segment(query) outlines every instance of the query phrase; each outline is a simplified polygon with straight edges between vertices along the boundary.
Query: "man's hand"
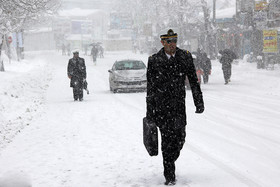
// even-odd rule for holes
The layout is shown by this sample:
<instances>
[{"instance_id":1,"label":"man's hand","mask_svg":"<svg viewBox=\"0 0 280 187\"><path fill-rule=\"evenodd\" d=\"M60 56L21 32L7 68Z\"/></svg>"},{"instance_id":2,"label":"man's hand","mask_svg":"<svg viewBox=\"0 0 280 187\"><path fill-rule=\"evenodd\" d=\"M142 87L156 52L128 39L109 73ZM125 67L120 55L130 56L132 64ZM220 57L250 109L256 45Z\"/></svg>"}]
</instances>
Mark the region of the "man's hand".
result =
<instances>
[{"instance_id":1,"label":"man's hand","mask_svg":"<svg viewBox=\"0 0 280 187\"><path fill-rule=\"evenodd\" d=\"M149 124L154 122L154 120L152 118L148 117L146 117L146 119Z\"/></svg>"},{"instance_id":2,"label":"man's hand","mask_svg":"<svg viewBox=\"0 0 280 187\"><path fill-rule=\"evenodd\" d=\"M196 113L203 113L204 111L204 105L198 105L196 108L195 114Z\"/></svg>"},{"instance_id":3,"label":"man's hand","mask_svg":"<svg viewBox=\"0 0 280 187\"><path fill-rule=\"evenodd\" d=\"M71 79L73 77L69 75L68 74L68 78Z\"/></svg>"}]
</instances>

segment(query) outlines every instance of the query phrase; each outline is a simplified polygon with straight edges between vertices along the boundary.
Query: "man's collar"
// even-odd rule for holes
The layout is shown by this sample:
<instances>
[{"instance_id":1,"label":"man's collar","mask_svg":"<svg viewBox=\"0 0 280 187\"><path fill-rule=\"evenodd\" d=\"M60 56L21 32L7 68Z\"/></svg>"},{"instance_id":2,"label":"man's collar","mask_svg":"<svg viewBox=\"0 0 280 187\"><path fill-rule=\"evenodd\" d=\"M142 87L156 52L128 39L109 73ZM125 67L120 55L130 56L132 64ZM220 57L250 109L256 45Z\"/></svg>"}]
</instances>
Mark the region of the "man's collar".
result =
<instances>
[{"instance_id":1,"label":"man's collar","mask_svg":"<svg viewBox=\"0 0 280 187\"><path fill-rule=\"evenodd\" d=\"M168 59L172 58L171 57L171 56L175 57L176 52L172 55L170 55L165 52L165 54L166 54Z\"/></svg>"}]
</instances>

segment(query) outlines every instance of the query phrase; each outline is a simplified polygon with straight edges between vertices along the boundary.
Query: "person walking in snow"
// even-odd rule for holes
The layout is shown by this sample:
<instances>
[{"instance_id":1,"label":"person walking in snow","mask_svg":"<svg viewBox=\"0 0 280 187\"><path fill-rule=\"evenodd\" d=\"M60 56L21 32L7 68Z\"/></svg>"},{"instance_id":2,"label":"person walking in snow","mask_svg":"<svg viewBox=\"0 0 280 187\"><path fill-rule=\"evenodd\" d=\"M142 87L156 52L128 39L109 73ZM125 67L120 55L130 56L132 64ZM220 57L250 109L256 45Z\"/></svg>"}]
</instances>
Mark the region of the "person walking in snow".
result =
<instances>
[{"instance_id":1,"label":"person walking in snow","mask_svg":"<svg viewBox=\"0 0 280 187\"><path fill-rule=\"evenodd\" d=\"M163 47L159 52L149 57L148 61L147 76L147 94L146 101L147 107L146 118L149 123L155 123L159 129L161 134L161 147L163 158L165 185L175 185L176 181L175 170L175 162L178 158L185 142L186 130L186 113L185 98L186 94L185 87L185 78L188 77L193 96L195 107L196 105L196 113L202 113L204 110L204 105L203 98L200 86L198 83L196 72L191 53L176 47L177 37L177 33L174 33L172 29L168 29L168 33L160 36Z\"/></svg>"},{"instance_id":2,"label":"person walking in snow","mask_svg":"<svg viewBox=\"0 0 280 187\"><path fill-rule=\"evenodd\" d=\"M96 65L96 61L98 53L98 49L96 45L93 45L92 49L91 50L91 54L93 61L94 65Z\"/></svg>"},{"instance_id":3,"label":"person walking in snow","mask_svg":"<svg viewBox=\"0 0 280 187\"><path fill-rule=\"evenodd\" d=\"M220 50L219 52L222 56L221 55L220 63L222 64L222 68L224 76L225 84L227 84L232 80L230 80L232 72L232 65L231 65L233 61L233 59L236 59L236 55L232 50L228 49L223 49L225 50Z\"/></svg>"},{"instance_id":4,"label":"person walking in snow","mask_svg":"<svg viewBox=\"0 0 280 187\"><path fill-rule=\"evenodd\" d=\"M203 80L204 84L207 84L209 80L209 75L211 75L211 68L212 70L211 60L208 58L206 53L204 52L203 54L202 52L201 68L203 71Z\"/></svg>"},{"instance_id":5,"label":"person walking in snow","mask_svg":"<svg viewBox=\"0 0 280 187\"><path fill-rule=\"evenodd\" d=\"M69 42L67 45L67 55L70 56L71 50L71 44Z\"/></svg>"},{"instance_id":6,"label":"person walking in snow","mask_svg":"<svg viewBox=\"0 0 280 187\"><path fill-rule=\"evenodd\" d=\"M66 48L64 44L62 44L62 55L66 55L66 51L65 53Z\"/></svg>"},{"instance_id":7,"label":"person walking in snow","mask_svg":"<svg viewBox=\"0 0 280 187\"><path fill-rule=\"evenodd\" d=\"M73 58L69 59L67 70L67 73L70 80L70 87L74 88L73 89L73 93L74 101L76 101L79 99L81 102L83 99L83 92L84 84L86 80L86 70L85 61L84 59L79 57L79 51L77 50L76 49L73 53Z\"/></svg>"}]
</instances>

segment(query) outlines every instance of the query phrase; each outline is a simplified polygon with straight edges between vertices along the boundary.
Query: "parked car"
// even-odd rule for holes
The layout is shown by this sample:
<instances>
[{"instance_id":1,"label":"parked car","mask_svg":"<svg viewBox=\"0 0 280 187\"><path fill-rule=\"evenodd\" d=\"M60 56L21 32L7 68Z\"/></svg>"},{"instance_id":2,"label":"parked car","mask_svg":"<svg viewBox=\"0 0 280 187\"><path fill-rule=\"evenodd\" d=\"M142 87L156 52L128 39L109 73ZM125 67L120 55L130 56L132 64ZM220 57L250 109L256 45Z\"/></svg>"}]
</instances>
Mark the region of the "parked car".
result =
<instances>
[{"instance_id":1,"label":"parked car","mask_svg":"<svg viewBox=\"0 0 280 187\"><path fill-rule=\"evenodd\" d=\"M128 60L123 60L117 61L113 64L112 69L108 70L109 74L109 80L110 90L114 93L121 91L145 91L147 87L146 71L147 71L146 65L140 60L134 60L126 59Z\"/></svg>"}]
</instances>

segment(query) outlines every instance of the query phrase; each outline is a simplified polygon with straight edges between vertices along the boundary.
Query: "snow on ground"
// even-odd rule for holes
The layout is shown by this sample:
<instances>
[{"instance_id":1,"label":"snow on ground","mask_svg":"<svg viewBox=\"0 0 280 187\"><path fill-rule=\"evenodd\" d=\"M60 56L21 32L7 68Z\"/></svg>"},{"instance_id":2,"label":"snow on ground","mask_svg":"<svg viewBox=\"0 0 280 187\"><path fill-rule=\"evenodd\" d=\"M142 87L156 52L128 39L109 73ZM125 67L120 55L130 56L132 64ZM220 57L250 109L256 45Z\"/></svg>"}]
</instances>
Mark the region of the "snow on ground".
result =
<instances>
[{"instance_id":1,"label":"snow on ground","mask_svg":"<svg viewBox=\"0 0 280 187\"><path fill-rule=\"evenodd\" d=\"M108 72L115 60L125 58L136 58L141 59L146 63L149 56L124 52L107 52L104 59L98 59L96 67L92 64L90 56L85 57L87 68L90 94L84 96L84 102L74 102L66 73L66 69L69 56L62 56L56 52L27 53L26 60L19 62L5 63L6 72L0 72L0 187L16 187L20 186L47 187L72 187L127 186L138 187L163 186L164 179L163 175L162 156L149 157L142 143L142 119L145 114L146 105L145 100L146 93L128 93L112 94L109 90ZM191 92L187 90L187 109L188 121L186 143L176 164L177 186L206 187L246 187L278 187L280 182L280 128L279 124L280 88L280 67L276 66L274 71L256 69L256 64L241 61L233 66L232 82L228 85L224 85L223 77L220 63L212 60L213 71L208 85L202 84L206 110L203 114L195 114Z\"/></svg>"}]
</instances>

